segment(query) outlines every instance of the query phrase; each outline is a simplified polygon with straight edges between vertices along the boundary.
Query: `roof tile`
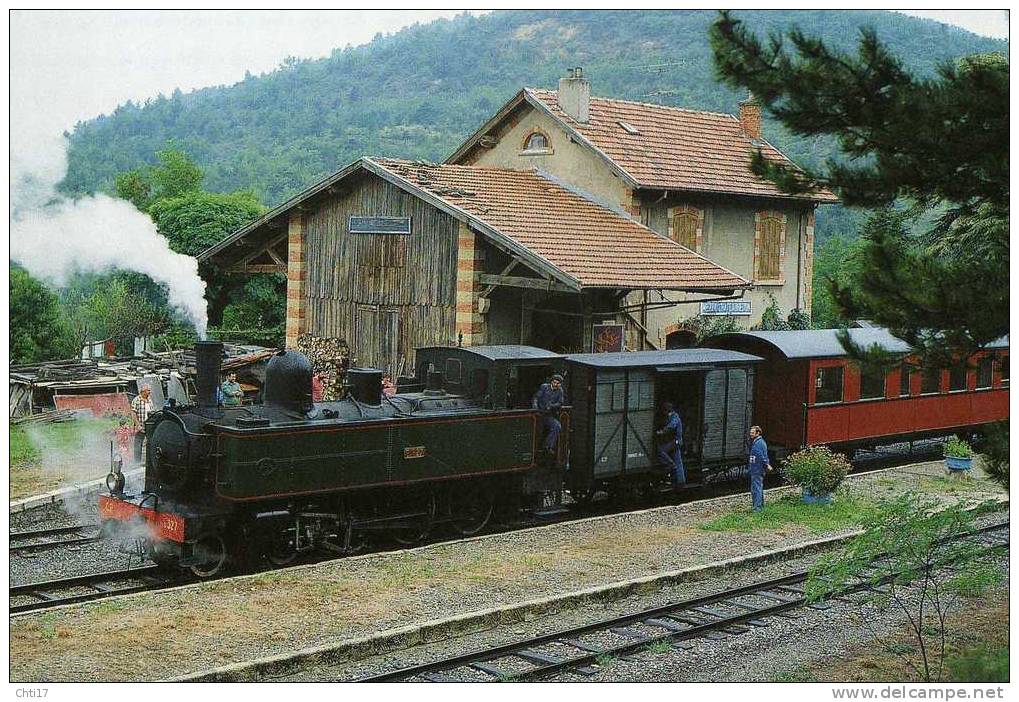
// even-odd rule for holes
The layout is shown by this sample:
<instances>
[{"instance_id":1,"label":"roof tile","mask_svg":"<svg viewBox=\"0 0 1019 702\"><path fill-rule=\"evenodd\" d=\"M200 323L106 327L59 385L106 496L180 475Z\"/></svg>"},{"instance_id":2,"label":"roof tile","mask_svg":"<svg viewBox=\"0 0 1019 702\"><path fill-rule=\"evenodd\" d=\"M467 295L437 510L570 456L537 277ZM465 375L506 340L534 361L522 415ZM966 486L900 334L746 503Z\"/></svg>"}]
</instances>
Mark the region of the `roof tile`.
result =
<instances>
[{"instance_id":1,"label":"roof tile","mask_svg":"<svg viewBox=\"0 0 1019 702\"><path fill-rule=\"evenodd\" d=\"M759 147L768 161L796 165L767 141L754 143L745 134L738 119L734 115L690 110L651 104L591 97L588 122L582 123L573 119L559 107L556 90L526 88L526 92L602 152L620 168L632 177L639 187L670 190L698 191L787 198L792 197L750 171L752 155ZM797 198L834 203L838 198L827 189L817 193ZM632 134L621 126L621 121L637 129Z\"/></svg>"},{"instance_id":2,"label":"roof tile","mask_svg":"<svg viewBox=\"0 0 1019 702\"><path fill-rule=\"evenodd\" d=\"M748 284L744 279L633 220L587 199L537 172L447 164L439 165L392 159L371 159L374 163L395 176L464 211L537 255L579 282L582 287L605 287L625 289L655 289L712 290L742 287Z\"/></svg>"}]
</instances>

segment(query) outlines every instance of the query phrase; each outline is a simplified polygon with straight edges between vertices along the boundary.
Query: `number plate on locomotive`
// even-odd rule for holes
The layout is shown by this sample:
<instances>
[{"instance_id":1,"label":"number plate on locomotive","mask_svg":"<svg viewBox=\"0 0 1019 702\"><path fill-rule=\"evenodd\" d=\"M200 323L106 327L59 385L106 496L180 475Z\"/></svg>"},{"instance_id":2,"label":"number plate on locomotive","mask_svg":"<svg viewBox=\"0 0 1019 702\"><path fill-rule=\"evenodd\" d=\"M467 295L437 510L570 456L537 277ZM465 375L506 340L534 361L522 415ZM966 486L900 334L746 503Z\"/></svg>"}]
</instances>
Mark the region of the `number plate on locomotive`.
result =
<instances>
[{"instance_id":1,"label":"number plate on locomotive","mask_svg":"<svg viewBox=\"0 0 1019 702\"><path fill-rule=\"evenodd\" d=\"M405 447L403 454L405 459L411 459L422 458L427 455L426 447L422 446Z\"/></svg>"}]
</instances>

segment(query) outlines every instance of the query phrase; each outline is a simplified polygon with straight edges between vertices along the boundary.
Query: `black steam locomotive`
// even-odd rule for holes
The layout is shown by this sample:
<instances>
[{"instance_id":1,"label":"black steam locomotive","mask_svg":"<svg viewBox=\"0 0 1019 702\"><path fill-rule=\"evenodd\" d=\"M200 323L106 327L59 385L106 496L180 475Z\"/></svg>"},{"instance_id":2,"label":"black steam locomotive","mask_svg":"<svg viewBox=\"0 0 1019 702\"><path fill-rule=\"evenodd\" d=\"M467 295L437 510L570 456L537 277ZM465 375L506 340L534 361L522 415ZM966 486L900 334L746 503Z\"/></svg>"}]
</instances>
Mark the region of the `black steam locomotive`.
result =
<instances>
[{"instance_id":1,"label":"black steam locomotive","mask_svg":"<svg viewBox=\"0 0 1019 702\"><path fill-rule=\"evenodd\" d=\"M102 527L111 535L142 534L140 544L154 561L187 567L200 577L212 576L228 565L262 557L280 566L315 548L343 554L357 552L372 534L383 533L403 544L414 544L440 523L465 536L480 532L497 509L509 515L524 509L557 509L567 491L582 502L600 488L616 493L653 489L667 477L667 469L656 464L653 437L655 408L661 399L672 398L693 422L684 451L689 469L704 470L740 464L744 456L744 438L751 419L755 355L713 349L564 356L527 346L434 347L417 350L415 376L401 380L395 396L382 394L380 370L353 368L348 371L348 397L341 401L312 403L312 368L305 355L281 350L268 364L261 405L220 409L215 402L223 345L201 341L197 348L197 405L166 407L148 417L144 490L128 495L118 468L109 477L110 494L99 497ZM564 430L555 457L541 454L542 416L530 406L532 393L554 372L566 373L569 406L559 415Z\"/></svg>"}]
</instances>

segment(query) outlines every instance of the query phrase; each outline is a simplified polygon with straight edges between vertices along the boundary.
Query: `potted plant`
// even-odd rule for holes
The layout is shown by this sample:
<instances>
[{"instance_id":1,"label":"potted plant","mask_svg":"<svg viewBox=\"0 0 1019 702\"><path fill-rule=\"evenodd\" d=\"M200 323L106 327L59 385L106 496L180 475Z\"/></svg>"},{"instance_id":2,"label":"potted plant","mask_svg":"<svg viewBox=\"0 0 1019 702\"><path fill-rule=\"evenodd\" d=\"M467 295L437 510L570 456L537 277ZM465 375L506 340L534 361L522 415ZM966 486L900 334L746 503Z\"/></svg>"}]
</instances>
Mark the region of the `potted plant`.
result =
<instances>
[{"instance_id":1,"label":"potted plant","mask_svg":"<svg viewBox=\"0 0 1019 702\"><path fill-rule=\"evenodd\" d=\"M832 494L844 480L850 468L850 464L844 455L833 452L825 446L812 446L791 455L786 459L782 468L782 472L787 481L802 488L803 501L808 504L827 504L831 502Z\"/></svg>"},{"instance_id":2,"label":"potted plant","mask_svg":"<svg viewBox=\"0 0 1019 702\"><path fill-rule=\"evenodd\" d=\"M943 449L946 466L950 472L959 471L967 471L971 469L973 460L973 450L969 443L953 435L944 445Z\"/></svg>"}]
</instances>

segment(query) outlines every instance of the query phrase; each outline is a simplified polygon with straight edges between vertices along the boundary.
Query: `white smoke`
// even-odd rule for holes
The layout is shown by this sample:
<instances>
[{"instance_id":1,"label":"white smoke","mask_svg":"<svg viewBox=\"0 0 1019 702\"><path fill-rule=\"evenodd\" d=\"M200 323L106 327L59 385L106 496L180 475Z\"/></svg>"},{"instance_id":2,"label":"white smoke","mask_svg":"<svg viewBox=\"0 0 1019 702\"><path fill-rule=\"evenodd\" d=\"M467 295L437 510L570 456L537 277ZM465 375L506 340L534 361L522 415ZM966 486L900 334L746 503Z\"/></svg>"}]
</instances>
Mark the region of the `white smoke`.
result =
<instances>
[{"instance_id":1,"label":"white smoke","mask_svg":"<svg viewBox=\"0 0 1019 702\"><path fill-rule=\"evenodd\" d=\"M207 322L204 281L198 276L198 264L194 258L172 251L165 237L160 235L151 219L128 202L101 194L72 200L59 195L57 187L67 170L66 139L33 135L33 143L18 143L16 130L12 128L11 167L11 257L37 277L60 287L74 272L101 272L115 268L143 273L156 282L167 285L170 304L184 313L193 324L200 338L204 338Z\"/></svg>"}]
</instances>

